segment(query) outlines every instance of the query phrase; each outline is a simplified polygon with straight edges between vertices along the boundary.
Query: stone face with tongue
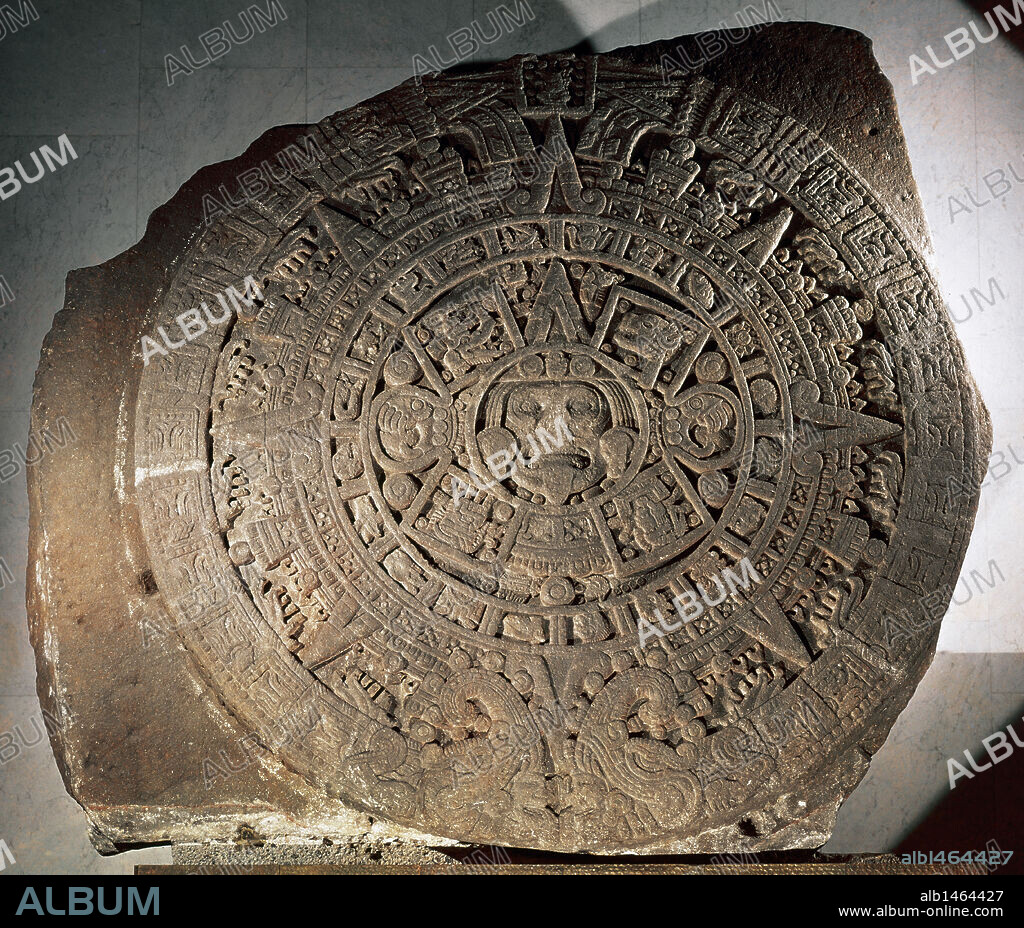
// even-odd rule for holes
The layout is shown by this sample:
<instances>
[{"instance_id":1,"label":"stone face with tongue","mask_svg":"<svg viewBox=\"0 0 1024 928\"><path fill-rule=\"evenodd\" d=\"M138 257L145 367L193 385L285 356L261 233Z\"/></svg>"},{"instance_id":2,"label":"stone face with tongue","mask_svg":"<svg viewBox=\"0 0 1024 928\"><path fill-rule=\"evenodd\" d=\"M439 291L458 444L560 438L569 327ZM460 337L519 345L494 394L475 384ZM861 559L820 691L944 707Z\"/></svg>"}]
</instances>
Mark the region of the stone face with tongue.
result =
<instances>
[{"instance_id":1,"label":"stone face with tongue","mask_svg":"<svg viewBox=\"0 0 1024 928\"><path fill-rule=\"evenodd\" d=\"M530 55L468 73L414 81L309 127L271 130L237 160L204 169L153 216L143 241L100 267L73 273L37 374L32 430L52 429L63 416L86 441L75 454L46 456L29 474L32 526L29 610L43 705L56 719L52 741L69 790L89 815L99 846L229 839L243 826L270 840L372 836L414 842L460 841L568 852L706 853L818 847L931 661L939 626L922 614L921 598L953 585L966 550L990 442L988 421L927 264L929 245L889 87L860 34L814 24L775 24L689 71L670 64L701 59L693 36L596 56ZM298 140L317 157L205 226L203 196ZM239 310L195 324L188 310L245 288ZM151 358L142 349L161 329L190 334Z\"/></svg>"}]
</instances>

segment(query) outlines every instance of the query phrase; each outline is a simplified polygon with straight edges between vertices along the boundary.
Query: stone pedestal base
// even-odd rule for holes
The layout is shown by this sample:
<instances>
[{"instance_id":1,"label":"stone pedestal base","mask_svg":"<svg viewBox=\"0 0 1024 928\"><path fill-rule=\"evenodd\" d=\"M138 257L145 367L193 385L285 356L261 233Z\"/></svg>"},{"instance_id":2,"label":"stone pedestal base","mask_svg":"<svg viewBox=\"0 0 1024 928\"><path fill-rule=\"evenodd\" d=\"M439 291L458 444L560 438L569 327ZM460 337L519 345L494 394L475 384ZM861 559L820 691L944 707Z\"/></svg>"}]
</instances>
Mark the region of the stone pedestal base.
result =
<instances>
[{"instance_id":1,"label":"stone pedestal base","mask_svg":"<svg viewBox=\"0 0 1024 928\"><path fill-rule=\"evenodd\" d=\"M172 865L147 865L136 868L136 875L330 875L365 874L368 870L383 875L431 874L556 875L942 875L956 876L985 875L986 869L979 865L913 865L901 863L900 854L824 855L811 852L790 852L760 855L694 855L648 859L616 857L601 861L574 855L555 855L495 847L466 847L441 849L393 844L354 843L347 845L238 847L197 845L175 845Z\"/></svg>"}]
</instances>

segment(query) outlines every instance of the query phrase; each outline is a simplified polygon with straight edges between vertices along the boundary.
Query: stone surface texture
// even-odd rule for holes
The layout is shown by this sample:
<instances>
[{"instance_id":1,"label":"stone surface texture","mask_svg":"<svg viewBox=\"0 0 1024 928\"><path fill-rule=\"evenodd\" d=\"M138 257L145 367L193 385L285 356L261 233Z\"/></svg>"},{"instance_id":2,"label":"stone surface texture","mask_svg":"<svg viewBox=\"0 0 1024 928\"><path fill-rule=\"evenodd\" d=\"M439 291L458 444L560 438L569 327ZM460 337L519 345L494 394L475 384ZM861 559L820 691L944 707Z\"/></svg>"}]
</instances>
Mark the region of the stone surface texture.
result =
<instances>
[{"instance_id":1,"label":"stone surface texture","mask_svg":"<svg viewBox=\"0 0 1024 928\"><path fill-rule=\"evenodd\" d=\"M59 721L51 739L69 791L87 810L99 848L163 841L353 837L415 843L465 842L571 852L707 853L818 847L928 666L938 633L936 590L955 583L977 507L976 485L991 446L988 421L927 264L930 247L890 91L862 35L831 26L783 24L765 28L699 68L664 71L665 55L702 56L692 37L594 56L525 56L482 70L410 82L312 126L271 130L240 158L202 170L153 216L140 245L101 266L73 272L36 376L33 431L70 418L80 441L30 474L29 612L43 704ZM309 166L255 183L288 145L315 153ZM252 195L209 217L212 195L248 177ZM647 634L660 617L674 631Z\"/></svg>"}]
</instances>

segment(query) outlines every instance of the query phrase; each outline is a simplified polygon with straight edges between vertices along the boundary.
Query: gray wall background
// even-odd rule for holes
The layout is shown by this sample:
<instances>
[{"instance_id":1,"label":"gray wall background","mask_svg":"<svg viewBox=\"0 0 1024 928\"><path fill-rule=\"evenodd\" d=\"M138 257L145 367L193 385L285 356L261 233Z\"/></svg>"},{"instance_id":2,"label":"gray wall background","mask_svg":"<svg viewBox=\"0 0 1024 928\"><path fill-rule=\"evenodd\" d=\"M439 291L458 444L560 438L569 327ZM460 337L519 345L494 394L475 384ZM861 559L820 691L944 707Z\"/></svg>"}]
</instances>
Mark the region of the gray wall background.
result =
<instances>
[{"instance_id":1,"label":"gray wall background","mask_svg":"<svg viewBox=\"0 0 1024 928\"><path fill-rule=\"evenodd\" d=\"M312 122L397 84L414 73L413 56L447 46L446 35L495 9L498 0L278 0L288 19L168 87L163 58L185 45L198 57L200 34L238 15L248 0L108 0L33 0L38 18L0 38L0 165L10 165L67 132L79 158L0 203L0 273L15 297L0 309L0 449L26 448L33 376L43 337L62 301L66 271L103 262L138 241L150 213L203 165L234 157L272 125ZM865 852L892 849L949 790L946 761L1019 716L1024 697L1024 637L1019 609L1024 581L1018 569L1024 479L1012 454L1024 461L1024 372L1018 361L1024 330L1019 311L1024 282L1020 246L1024 214L1024 188L1011 173L1024 178L1023 59L1019 46L1024 25L914 84L908 56L949 58L943 35L973 20L986 32L980 12L959 0L778 0L779 18L836 23L870 35L881 66L893 82L921 196L934 235L936 271L995 425L994 448L1009 464L994 467L954 604L944 622L937 659L863 781L841 811L829 852ZM89 845L85 817L65 792L46 742L29 747L41 727L23 600L28 514L23 472L0 484L0 556L10 570L0 591L0 733L16 732L21 751L0 765L0 834L17 860L6 872L127 873L140 862L170 862L170 849L160 847L102 859ZM529 0L535 20L481 51L479 59L557 50L586 41L595 52L736 23L737 0ZM973 287L992 302L970 297Z\"/></svg>"}]
</instances>

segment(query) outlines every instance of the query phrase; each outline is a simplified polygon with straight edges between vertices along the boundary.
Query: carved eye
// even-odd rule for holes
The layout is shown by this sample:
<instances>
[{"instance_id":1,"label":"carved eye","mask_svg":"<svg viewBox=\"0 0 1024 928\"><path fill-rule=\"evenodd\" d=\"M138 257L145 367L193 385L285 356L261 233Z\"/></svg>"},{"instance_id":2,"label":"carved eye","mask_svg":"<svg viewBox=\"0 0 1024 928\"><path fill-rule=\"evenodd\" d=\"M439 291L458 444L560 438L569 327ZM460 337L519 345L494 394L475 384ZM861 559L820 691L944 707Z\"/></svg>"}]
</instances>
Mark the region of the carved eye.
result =
<instances>
[{"instance_id":1,"label":"carved eye","mask_svg":"<svg viewBox=\"0 0 1024 928\"><path fill-rule=\"evenodd\" d=\"M566 405L566 409L570 416L585 418L595 416L598 412L598 403L592 398L588 397L570 400Z\"/></svg>"},{"instance_id":2,"label":"carved eye","mask_svg":"<svg viewBox=\"0 0 1024 928\"><path fill-rule=\"evenodd\" d=\"M539 418L542 410L541 404L535 399L528 396L516 398L513 404L513 413L519 416L531 418Z\"/></svg>"}]
</instances>

